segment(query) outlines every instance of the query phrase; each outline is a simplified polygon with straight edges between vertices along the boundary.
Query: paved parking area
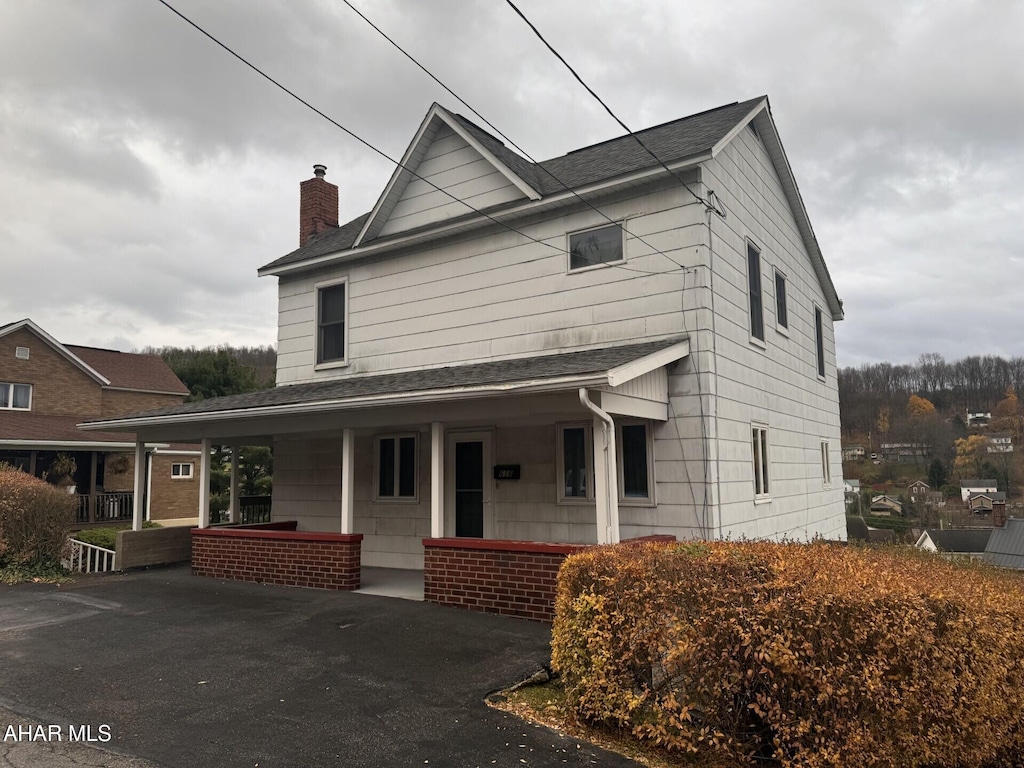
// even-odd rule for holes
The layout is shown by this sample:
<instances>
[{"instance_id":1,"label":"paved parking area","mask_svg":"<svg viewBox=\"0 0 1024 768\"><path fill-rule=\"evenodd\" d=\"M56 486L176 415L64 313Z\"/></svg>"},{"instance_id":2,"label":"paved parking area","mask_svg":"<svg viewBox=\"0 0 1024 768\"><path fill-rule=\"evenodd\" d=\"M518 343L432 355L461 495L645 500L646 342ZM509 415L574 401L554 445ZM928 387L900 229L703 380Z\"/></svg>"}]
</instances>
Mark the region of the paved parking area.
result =
<instances>
[{"instance_id":1,"label":"paved parking area","mask_svg":"<svg viewBox=\"0 0 1024 768\"><path fill-rule=\"evenodd\" d=\"M635 764L486 707L486 694L530 675L549 659L549 627L516 619L470 613L419 602L367 595L261 586L193 577L185 567L85 579L71 586L26 585L0 588L0 740L11 723L59 727L64 741L0 741L0 767L93 765L114 768L249 766L267 768L330 766L631 766ZM93 743L67 742L71 727L81 737L90 725Z\"/></svg>"}]
</instances>

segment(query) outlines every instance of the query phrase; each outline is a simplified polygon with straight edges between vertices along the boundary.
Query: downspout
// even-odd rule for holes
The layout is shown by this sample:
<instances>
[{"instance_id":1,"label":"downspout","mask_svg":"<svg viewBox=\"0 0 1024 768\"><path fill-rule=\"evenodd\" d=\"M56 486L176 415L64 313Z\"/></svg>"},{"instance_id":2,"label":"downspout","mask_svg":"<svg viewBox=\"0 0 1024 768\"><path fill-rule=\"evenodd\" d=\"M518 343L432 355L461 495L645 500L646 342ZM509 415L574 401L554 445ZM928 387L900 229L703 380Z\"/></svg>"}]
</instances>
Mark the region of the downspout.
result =
<instances>
[{"instance_id":1,"label":"downspout","mask_svg":"<svg viewBox=\"0 0 1024 768\"><path fill-rule=\"evenodd\" d=\"M587 389L580 387L579 392L579 397L581 404L599 418L603 423L603 445L607 496L606 507L608 514L608 525L605 532L605 542L617 545L620 541L618 501L616 452L614 423L612 417L590 400Z\"/></svg>"}]
</instances>

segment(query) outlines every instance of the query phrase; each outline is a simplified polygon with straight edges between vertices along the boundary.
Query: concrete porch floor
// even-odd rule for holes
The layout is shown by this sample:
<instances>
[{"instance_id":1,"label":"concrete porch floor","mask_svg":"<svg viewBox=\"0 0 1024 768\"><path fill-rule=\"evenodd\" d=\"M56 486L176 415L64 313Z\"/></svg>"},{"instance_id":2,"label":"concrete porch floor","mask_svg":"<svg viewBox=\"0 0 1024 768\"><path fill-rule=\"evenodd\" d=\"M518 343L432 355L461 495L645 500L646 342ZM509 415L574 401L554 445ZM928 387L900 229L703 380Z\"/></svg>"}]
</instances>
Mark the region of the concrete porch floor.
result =
<instances>
[{"instance_id":1,"label":"concrete porch floor","mask_svg":"<svg viewBox=\"0 0 1024 768\"><path fill-rule=\"evenodd\" d=\"M420 601L424 601L424 572L420 570L412 570L363 566L361 570L361 588L354 591L358 593Z\"/></svg>"}]
</instances>

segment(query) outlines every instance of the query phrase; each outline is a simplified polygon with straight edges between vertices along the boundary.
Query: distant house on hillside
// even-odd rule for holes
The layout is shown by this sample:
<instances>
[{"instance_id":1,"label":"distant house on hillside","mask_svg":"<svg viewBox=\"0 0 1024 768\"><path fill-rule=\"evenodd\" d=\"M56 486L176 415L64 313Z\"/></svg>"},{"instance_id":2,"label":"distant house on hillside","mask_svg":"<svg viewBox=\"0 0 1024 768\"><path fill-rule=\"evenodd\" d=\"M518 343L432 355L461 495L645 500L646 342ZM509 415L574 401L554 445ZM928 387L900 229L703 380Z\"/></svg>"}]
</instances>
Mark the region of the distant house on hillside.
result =
<instances>
[{"instance_id":1,"label":"distant house on hillside","mask_svg":"<svg viewBox=\"0 0 1024 768\"><path fill-rule=\"evenodd\" d=\"M843 461L851 461L864 459L866 455L864 447L858 445L842 446L842 457Z\"/></svg>"},{"instance_id":2,"label":"distant house on hillside","mask_svg":"<svg viewBox=\"0 0 1024 768\"><path fill-rule=\"evenodd\" d=\"M961 481L961 499L966 504L971 496L977 494L990 494L995 493L998 489L996 479L965 479Z\"/></svg>"},{"instance_id":3,"label":"distant house on hillside","mask_svg":"<svg viewBox=\"0 0 1024 768\"><path fill-rule=\"evenodd\" d=\"M873 497L870 508L871 514L884 516L893 515L902 515L903 510L902 503L897 499L887 495L881 495Z\"/></svg>"},{"instance_id":4,"label":"distant house on hillside","mask_svg":"<svg viewBox=\"0 0 1024 768\"><path fill-rule=\"evenodd\" d=\"M999 433L990 433L987 437L988 442L986 449L988 453L1013 453L1012 435L1008 432L1001 432Z\"/></svg>"},{"instance_id":5,"label":"distant house on hillside","mask_svg":"<svg viewBox=\"0 0 1024 768\"><path fill-rule=\"evenodd\" d=\"M983 428L988 426L991 420L991 412L967 412L967 426L970 428Z\"/></svg>"},{"instance_id":6,"label":"distant house on hillside","mask_svg":"<svg viewBox=\"0 0 1024 768\"><path fill-rule=\"evenodd\" d=\"M1003 492L990 492L986 493L972 493L968 499L967 506L974 514L986 514L993 513L997 506L1005 509L1006 499L1006 494Z\"/></svg>"}]
</instances>

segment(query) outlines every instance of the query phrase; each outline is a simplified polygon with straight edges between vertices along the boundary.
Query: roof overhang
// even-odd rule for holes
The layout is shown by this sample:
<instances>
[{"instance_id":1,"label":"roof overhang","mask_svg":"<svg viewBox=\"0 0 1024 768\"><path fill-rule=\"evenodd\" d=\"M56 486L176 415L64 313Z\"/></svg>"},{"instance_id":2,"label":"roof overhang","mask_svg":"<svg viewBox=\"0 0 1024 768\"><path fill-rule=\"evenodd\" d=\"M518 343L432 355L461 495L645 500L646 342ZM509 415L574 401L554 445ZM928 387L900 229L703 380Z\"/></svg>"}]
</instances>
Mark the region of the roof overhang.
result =
<instances>
[{"instance_id":1,"label":"roof overhang","mask_svg":"<svg viewBox=\"0 0 1024 768\"><path fill-rule=\"evenodd\" d=\"M74 441L21 439L0 439L0 448L8 449L27 450L62 451L116 451L135 450L136 442L114 441ZM146 444L146 449L155 450L168 447L166 443L155 442Z\"/></svg>"}]
</instances>

